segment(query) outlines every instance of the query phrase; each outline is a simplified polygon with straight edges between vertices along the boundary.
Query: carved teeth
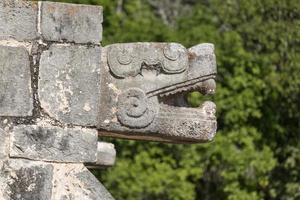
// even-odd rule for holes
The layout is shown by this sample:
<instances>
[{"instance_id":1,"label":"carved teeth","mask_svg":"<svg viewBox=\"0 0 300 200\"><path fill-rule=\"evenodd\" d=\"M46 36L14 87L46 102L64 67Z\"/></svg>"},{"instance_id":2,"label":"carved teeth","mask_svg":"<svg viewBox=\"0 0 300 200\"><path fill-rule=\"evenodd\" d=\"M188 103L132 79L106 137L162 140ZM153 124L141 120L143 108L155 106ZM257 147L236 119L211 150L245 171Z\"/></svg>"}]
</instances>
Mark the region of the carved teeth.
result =
<instances>
[{"instance_id":1,"label":"carved teeth","mask_svg":"<svg viewBox=\"0 0 300 200\"><path fill-rule=\"evenodd\" d=\"M165 94L162 90L161 92L163 92L159 94L160 97L164 97L178 93L190 91L200 91L203 95L207 95L214 94L215 92L216 84L214 79L209 79L202 82L193 83L189 85L187 85L173 89L173 90L165 92Z\"/></svg>"},{"instance_id":2,"label":"carved teeth","mask_svg":"<svg viewBox=\"0 0 300 200\"><path fill-rule=\"evenodd\" d=\"M164 97L178 93L186 92L188 91L197 90L201 88L202 86L202 82L198 82L198 83L192 85L188 85L183 87L177 88L171 91L163 93L160 94L161 97Z\"/></svg>"}]
</instances>

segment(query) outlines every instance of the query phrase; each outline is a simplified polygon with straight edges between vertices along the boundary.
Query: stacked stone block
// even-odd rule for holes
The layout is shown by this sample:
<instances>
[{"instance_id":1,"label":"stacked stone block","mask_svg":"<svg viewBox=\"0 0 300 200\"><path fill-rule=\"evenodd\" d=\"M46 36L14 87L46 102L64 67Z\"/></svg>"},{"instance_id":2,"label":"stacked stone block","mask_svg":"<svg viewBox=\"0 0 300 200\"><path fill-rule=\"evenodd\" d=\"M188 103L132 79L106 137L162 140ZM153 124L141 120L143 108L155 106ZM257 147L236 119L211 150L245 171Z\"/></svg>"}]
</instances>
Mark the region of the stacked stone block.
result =
<instances>
[{"instance_id":1,"label":"stacked stone block","mask_svg":"<svg viewBox=\"0 0 300 200\"><path fill-rule=\"evenodd\" d=\"M96 124L100 98L100 68L102 28L102 7L48 2L34 2L19 0L1 0L0 5L0 169L0 199L35 199L39 200L80 199L113 199L106 190L86 168L85 164L92 166L112 166L115 159L115 150L112 144L98 143L98 133L94 128Z\"/></svg>"}]
</instances>

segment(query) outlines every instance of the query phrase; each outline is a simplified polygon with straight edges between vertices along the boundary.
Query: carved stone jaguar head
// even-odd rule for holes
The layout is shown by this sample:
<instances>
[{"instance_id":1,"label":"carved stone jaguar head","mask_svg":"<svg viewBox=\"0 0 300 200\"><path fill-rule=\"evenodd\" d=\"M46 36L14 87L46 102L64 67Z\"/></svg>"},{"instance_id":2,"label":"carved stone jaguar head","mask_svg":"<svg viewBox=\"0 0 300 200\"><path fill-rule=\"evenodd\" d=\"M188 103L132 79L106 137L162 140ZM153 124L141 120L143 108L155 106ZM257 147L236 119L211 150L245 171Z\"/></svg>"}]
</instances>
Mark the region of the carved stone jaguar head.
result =
<instances>
[{"instance_id":1,"label":"carved stone jaguar head","mask_svg":"<svg viewBox=\"0 0 300 200\"><path fill-rule=\"evenodd\" d=\"M206 142L212 140L216 132L217 123L215 115L216 107L214 103L206 100L199 108L193 108L189 107L185 100L184 95L190 91L199 91L204 95L215 93L216 62L213 45L207 43L198 45L188 49L177 43L125 43L123 44L113 44L102 49L102 58L100 92L101 102L98 128L102 135L136 139L186 143Z\"/></svg>"}]
</instances>

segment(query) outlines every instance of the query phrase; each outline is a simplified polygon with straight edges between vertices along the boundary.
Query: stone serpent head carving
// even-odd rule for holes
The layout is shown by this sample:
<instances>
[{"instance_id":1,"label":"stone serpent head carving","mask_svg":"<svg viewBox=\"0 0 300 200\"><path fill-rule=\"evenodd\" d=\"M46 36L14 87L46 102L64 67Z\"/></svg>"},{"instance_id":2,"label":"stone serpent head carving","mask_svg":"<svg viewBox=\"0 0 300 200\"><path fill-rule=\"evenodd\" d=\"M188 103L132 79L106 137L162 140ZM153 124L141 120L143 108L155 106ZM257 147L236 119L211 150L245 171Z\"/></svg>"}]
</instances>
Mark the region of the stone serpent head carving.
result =
<instances>
[{"instance_id":1,"label":"stone serpent head carving","mask_svg":"<svg viewBox=\"0 0 300 200\"><path fill-rule=\"evenodd\" d=\"M189 108L182 95L190 91L200 91L203 95L215 93L216 62L213 45L207 43L198 45L188 49L177 43L126 43L124 44L115 44L105 47L102 53L102 67L101 88L100 92L101 98L100 115L98 128L102 130L102 134L112 136L129 138L134 139L144 139L174 142L202 142L209 141L215 136L217 124L215 114L215 103L208 101L204 102L199 108Z\"/></svg>"}]
</instances>

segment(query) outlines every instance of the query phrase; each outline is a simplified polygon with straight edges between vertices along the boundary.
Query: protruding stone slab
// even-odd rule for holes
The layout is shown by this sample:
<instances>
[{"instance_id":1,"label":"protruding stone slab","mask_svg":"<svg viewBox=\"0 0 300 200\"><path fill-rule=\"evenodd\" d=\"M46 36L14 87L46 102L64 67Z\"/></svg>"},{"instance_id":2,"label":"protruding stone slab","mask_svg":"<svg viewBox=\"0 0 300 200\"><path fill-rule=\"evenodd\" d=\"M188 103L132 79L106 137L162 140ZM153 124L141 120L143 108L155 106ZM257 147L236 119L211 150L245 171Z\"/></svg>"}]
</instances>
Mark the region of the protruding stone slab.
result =
<instances>
[{"instance_id":1,"label":"protruding stone slab","mask_svg":"<svg viewBox=\"0 0 300 200\"><path fill-rule=\"evenodd\" d=\"M111 195L99 181L81 164L55 164L54 173L53 183L54 183L53 187L52 198L54 200L63 200L67 199L82 200L112 200L114 199Z\"/></svg>"},{"instance_id":2,"label":"protruding stone slab","mask_svg":"<svg viewBox=\"0 0 300 200\"><path fill-rule=\"evenodd\" d=\"M41 11L41 29L42 37L46 40L50 41L63 42L63 41L79 43L90 43L99 44L102 39L102 23L103 19L102 12L102 7L98 6L79 5L73 4L60 3L50 2L42 2Z\"/></svg>"},{"instance_id":3,"label":"protruding stone slab","mask_svg":"<svg viewBox=\"0 0 300 200\"><path fill-rule=\"evenodd\" d=\"M95 126L97 123L97 118L99 106L100 90L100 47L71 46L57 45L52 45L49 50L45 51L42 55L40 63L39 97L43 109L52 117L64 123L81 125L86 126Z\"/></svg>"},{"instance_id":4,"label":"protruding stone slab","mask_svg":"<svg viewBox=\"0 0 300 200\"><path fill-rule=\"evenodd\" d=\"M113 166L115 164L116 156L116 150L114 144L106 142L98 142L97 155L97 159L96 163L88 165L88 168L104 168Z\"/></svg>"},{"instance_id":5,"label":"protruding stone slab","mask_svg":"<svg viewBox=\"0 0 300 200\"><path fill-rule=\"evenodd\" d=\"M116 150L114 144L106 142L98 142L97 155L97 160L96 164L98 165L105 166L113 166L115 162L116 158Z\"/></svg>"},{"instance_id":6,"label":"protruding stone slab","mask_svg":"<svg viewBox=\"0 0 300 200\"><path fill-rule=\"evenodd\" d=\"M18 159L10 159L10 160L0 163L1 170L0 171L0 198L4 200L51 200L52 186L53 168L51 164L40 162L35 162L26 160Z\"/></svg>"},{"instance_id":7,"label":"protruding stone slab","mask_svg":"<svg viewBox=\"0 0 300 200\"><path fill-rule=\"evenodd\" d=\"M0 39L4 39L11 38L21 41L26 40L31 40L37 38L37 25L38 7L37 2L34 2L22 0L1 0L0 5Z\"/></svg>"},{"instance_id":8,"label":"protruding stone slab","mask_svg":"<svg viewBox=\"0 0 300 200\"><path fill-rule=\"evenodd\" d=\"M4 46L0 45L0 116L28 116L32 115L33 104L31 88L31 83L30 66L29 55L27 51L24 47L14 47Z\"/></svg>"},{"instance_id":9,"label":"protruding stone slab","mask_svg":"<svg viewBox=\"0 0 300 200\"><path fill-rule=\"evenodd\" d=\"M89 129L77 128L63 128L47 126L38 126L34 125L30 126L21 125L15 127L11 133L10 156L13 157L20 157L35 160L62 162L96 162L97 158L97 131Z\"/></svg>"}]
</instances>

